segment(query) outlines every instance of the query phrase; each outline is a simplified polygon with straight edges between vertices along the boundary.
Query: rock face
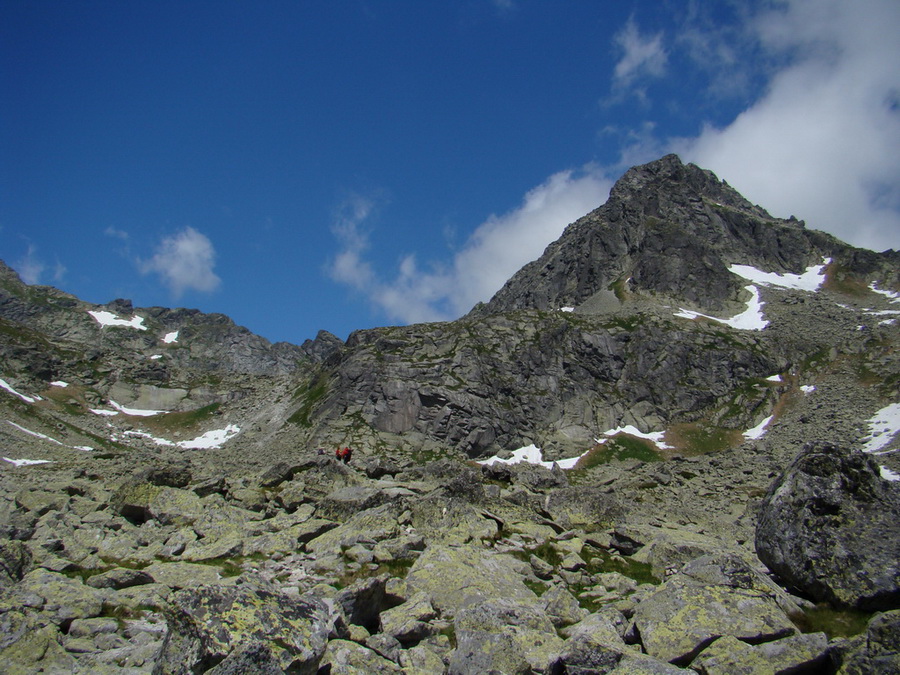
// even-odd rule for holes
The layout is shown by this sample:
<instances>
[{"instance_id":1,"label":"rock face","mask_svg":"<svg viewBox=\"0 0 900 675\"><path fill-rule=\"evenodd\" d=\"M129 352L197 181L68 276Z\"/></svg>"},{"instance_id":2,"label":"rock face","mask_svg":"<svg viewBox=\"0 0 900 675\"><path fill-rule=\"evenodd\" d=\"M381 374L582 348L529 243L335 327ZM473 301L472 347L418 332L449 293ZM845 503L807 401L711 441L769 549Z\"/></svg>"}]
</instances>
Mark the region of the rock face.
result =
<instances>
[{"instance_id":1,"label":"rock face","mask_svg":"<svg viewBox=\"0 0 900 675\"><path fill-rule=\"evenodd\" d=\"M823 443L805 449L773 484L761 508L756 534L756 550L761 560L788 585L818 600L865 609L892 609L900 607L900 489L896 483L882 479L878 464L862 453L849 451Z\"/></svg>"}]
</instances>

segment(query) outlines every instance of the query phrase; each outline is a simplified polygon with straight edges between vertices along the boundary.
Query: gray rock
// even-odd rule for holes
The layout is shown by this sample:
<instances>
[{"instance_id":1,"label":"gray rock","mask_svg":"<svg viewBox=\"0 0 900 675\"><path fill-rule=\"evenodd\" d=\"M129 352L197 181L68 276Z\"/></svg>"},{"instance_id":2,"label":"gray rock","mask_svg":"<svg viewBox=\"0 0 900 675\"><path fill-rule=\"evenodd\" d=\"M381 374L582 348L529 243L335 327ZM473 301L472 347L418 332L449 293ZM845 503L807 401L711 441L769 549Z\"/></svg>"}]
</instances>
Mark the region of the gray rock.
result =
<instances>
[{"instance_id":1,"label":"gray rock","mask_svg":"<svg viewBox=\"0 0 900 675\"><path fill-rule=\"evenodd\" d=\"M696 560L681 573L669 577L661 587L636 605L633 620L647 654L657 659L679 665L687 665L704 649L721 636L730 635L745 641L760 642L788 636L798 632L776 600L777 594L745 564L732 557L718 560L710 556Z\"/></svg>"},{"instance_id":2,"label":"gray rock","mask_svg":"<svg viewBox=\"0 0 900 675\"><path fill-rule=\"evenodd\" d=\"M490 672L499 672L524 675L535 672L542 672L550 666L562 645L562 640L556 635L554 627L546 615L532 604L524 605L511 600L502 599L489 601L466 608L457 615L454 623L458 645L451 656L448 672L453 675L473 675Z\"/></svg>"},{"instance_id":3,"label":"gray rock","mask_svg":"<svg viewBox=\"0 0 900 675\"><path fill-rule=\"evenodd\" d=\"M240 672L234 668L256 662L261 663L264 671L271 669L276 662L283 671L311 674L316 672L334 621L332 613L321 599L310 596L299 598L286 595L271 588L253 584L204 586L180 591L173 596L167 614L169 630L154 671L159 675L201 671L207 664L232 661L224 672Z\"/></svg>"},{"instance_id":4,"label":"gray rock","mask_svg":"<svg viewBox=\"0 0 900 675\"><path fill-rule=\"evenodd\" d=\"M842 644L833 645L832 652L837 662L839 675L868 675L872 673L900 673L900 610L894 610L875 615L870 621L864 635L846 641Z\"/></svg>"},{"instance_id":5,"label":"gray rock","mask_svg":"<svg viewBox=\"0 0 900 675\"><path fill-rule=\"evenodd\" d=\"M141 570L122 568L117 568L100 574L89 577L87 581L87 585L96 588L122 589L147 584L153 583L154 579L151 575Z\"/></svg>"},{"instance_id":6,"label":"gray rock","mask_svg":"<svg viewBox=\"0 0 900 675\"><path fill-rule=\"evenodd\" d=\"M749 644L729 635L716 640L712 645L702 652L692 666L702 675L753 675L761 672L784 673L814 673L823 672L828 661L828 640L823 632L790 636L779 640L755 645Z\"/></svg>"},{"instance_id":7,"label":"gray rock","mask_svg":"<svg viewBox=\"0 0 900 675\"><path fill-rule=\"evenodd\" d=\"M862 453L845 450L829 444L808 446L771 486L760 511L756 534L756 549L760 559L786 584L817 600L864 609L891 609L900 607L900 485L881 478L878 464Z\"/></svg>"}]
</instances>

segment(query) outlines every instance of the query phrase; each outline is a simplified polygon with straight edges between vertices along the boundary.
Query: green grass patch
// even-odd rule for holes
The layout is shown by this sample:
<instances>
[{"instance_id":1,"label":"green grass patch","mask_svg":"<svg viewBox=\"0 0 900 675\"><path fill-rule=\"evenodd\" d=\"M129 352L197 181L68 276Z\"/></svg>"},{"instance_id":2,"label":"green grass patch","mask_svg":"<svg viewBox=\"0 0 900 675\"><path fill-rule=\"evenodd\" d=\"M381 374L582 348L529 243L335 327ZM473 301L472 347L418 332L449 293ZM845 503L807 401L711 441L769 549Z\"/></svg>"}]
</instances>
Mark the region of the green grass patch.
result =
<instances>
[{"instance_id":1,"label":"green grass patch","mask_svg":"<svg viewBox=\"0 0 900 675\"><path fill-rule=\"evenodd\" d=\"M605 464L615 460L636 459L643 462L661 461L662 457L658 448L651 442L625 434L621 434L614 437L603 444L598 444L579 460L575 467L576 470L582 470Z\"/></svg>"},{"instance_id":2,"label":"green grass patch","mask_svg":"<svg viewBox=\"0 0 900 675\"><path fill-rule=\"evenodd\" d=\"M662 582L652 573L652 566L648 563L639 562L625 556L615 556L607 551L600 549L591 549L585 548L582 554L586 561L588 571L594 574L609 572L616 572L632 579L639 584L647 583L657 585Z\"/></svg>"},{"instance_id":3,"label":"green grass patch","mask_svg":"<svg viewBox=\"0 0 900 675\"><path fill-rule=\"evenodd\" d=\"M314 407L327 394L327 379L324 375L320 375L317 379L310 383L306 390L298 392L301 400L300 407L287 419L288 423L294 424L305 427L310 427L311 423L310 416Z\"/></svg>"},{"instance_id":4,"label":"green grass patch","mask_svg":"<svg viewBox=\"0 0 900 675\"><path fill-rule=\"evenodd\" d=\"M874 614L851 609L836 609L824 604L801 613L791 615L791 619L798 628L804 633L823 632L831 639L841 637L851 637L862 633L866 630L867 624Z\"/></svg>"},{"instance_id":5,"label":"green grass patch","mask_svg":"<svg viewBox=\"0 0 900 675\"><path fill-rule=\"evenodd\" d=\"M673 425L668 431L666 438L667 442L675 448L677 453L687 456L694 456L722 451L740 444L743 438L741 431L715 426L704 421L694 423L685 423Z\"/></svg>"},{"instance_id":6,"label":"green grass patch","mask_svg":"<svg viewBox=\"0 0 900 675\"><path fill-rule=\"evenodd\" d=\"M207 421L216 414L220 407L220 403L215 403L190 411L168 413L147 418L144 424L152 431L169 432L195 428Z\"/></svg>"}]
</instances>

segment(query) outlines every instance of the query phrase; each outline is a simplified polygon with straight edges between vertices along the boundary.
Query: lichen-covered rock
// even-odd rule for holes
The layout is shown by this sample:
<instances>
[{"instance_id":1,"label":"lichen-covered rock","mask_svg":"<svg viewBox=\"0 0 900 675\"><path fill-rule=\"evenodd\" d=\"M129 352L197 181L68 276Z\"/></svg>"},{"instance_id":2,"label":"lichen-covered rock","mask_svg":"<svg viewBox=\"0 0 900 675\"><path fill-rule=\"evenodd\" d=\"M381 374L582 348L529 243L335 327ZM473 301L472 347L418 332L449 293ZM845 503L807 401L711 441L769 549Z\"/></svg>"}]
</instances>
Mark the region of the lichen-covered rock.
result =
<instances>
[{"instance_id":1,"label":"lichen-covered rock","mask_svg":"<svg viewBox=\"0 0 900 675\"><path fill-rule=\"evenodd\" d=\"M253 657L271 665L273 657L282 670L304 674L316 673L335 619L325 602L313 596L296 597L256 584L204 586L183 590L175 594L166 613L169 630L154 672L160 675L203 671L230 658L244 662Z\"/></svg>"},{"instance_id":2,"label":"lichen-covered rock","mask_svg":"<svg viewBox=\"0 0 900 675\"><path fill-rule=\"evenodd\" d=\"M325 654L322 659L320 672L328 673L332 675L377 675L397 673L402 672L401 668L396 664L380 655L375 651L364 646L347 640L338 639L329 641Z\"/></svg>"},{"instance_id":3,"label":"lichen-covered rock","mask_svg":"<svg viewBox=\"0 0 900 675\"><path fill-rule=\"evenodd\" d=\"M92 576L87 581L87 585L96 588L101 588L120 589L147 584L154 583L154 578L145 571L125 568L116 568L106 572Z\"/></svg>"},{"instance_id":4,"label":"lichen-covered rock","mask_svg":"<svg viewBox=\"0 0 900 675\"><path fill-rule=\"evenodd\" d=\"M765 641L787 636L797 632L795 627L776 600L776 594L759 582L750 568L729 557L717 564L714 559L707 557L695 560L695 568L669 577L663 585L636 606L633 620L645 650L652 657L678 665L687 665L700 652L720 636L730 635L746 641Z\"/></svg>"},{"instance_id":5,"label":"lichen-covered rock","mask_svg":"<svg viewBox=\"0 0 900 675\"><path fill-rule=\"evenodd\" d=\"M0 544L0 589L20 580L31 569L33 562L31 551L22 542L13 540L2 540Z\"/></svg>"},{"instance_id":6,"label":"lichen-covered rock","mask_svg":"<svg viewBox=\"0 0 900 675\"><path fill-rule=\"evenodd\" d=\"M407 576L407 583L410 588L427 594L435 608L450 616L465 607L492 599L505 599L526 604L536 604L538 599L525 584L517 566L510 557L491 553L470 547L430 546L414 563Z\"/></svg>"},{"instance_id":7,"label":"lichen-covered rock","mask_svg":"<svg viewBox=\"0 0 900 675\"><path fill-rule=\"evenodd\" d=\"M712 645L703 651L692 665L702 675L754 675L761 672L784 673L821 672L825 666L828 658L828 640L824 633L812 633L789 636L780 640L754 645L749 644L729 635L716 640Z\"/></svg>"},{"instance_id":8,"label":"lichen-covered rock","mask_svg":"<svg viewBox=\"0 0 900 675\"><path fill-rule=\"evenodd\" d=\"M553 625L545 614L532 604L522 604L511 600L495 599L471 606L459 612L454 623L457 640L457 647L451 657L448 672L454 675L477 675L490 672L500 672L512 675L544 672L554 660L563 643L556 633Z\"/></svg>"},{"instance_id":9,"label":"lichen-covered rock","mask_svg":"<svg viewBox=\"0 0 900 675\"><path fill-rule=\"evenodd\" d=\"M818 600L864 609L892 609L900 607L900 484L882 479L878 464L870 457L856 451L848 451L829 444L808 446L772 484L761 508L756 533L756 549L760 559L786 584Z\"/></svg>"},{"instance_id":10,"label":"lichen-covered rock","mask_svg":"<svg viewBox=\"0 0 900 675\"><path fill-rule=\"evenodd\" d=\"M382 612L380 618L382 632L395 638L403 645L409 645L417 643L432 633L432 626L428 623L438 616L426 593L418 592L402 604Z\"/></svg>"},{"instance_id":11,"label":"lichen-covered rock","mask_svg":"<svg viewBox=\"0 0 900 675\"><path fill-rule=\"evenodd\" d=\"M21 582L13 588L14 597L24 598L28 596L39 597L42 601L40 607L43 613L58 625L69 622L74 619L95 617L101 615L105 594L101 591L87 586L79 579L70 578L61 574L42 569L35 569L24 576Z\"/></svg>"},{"instance_id":12,"label":"lichen-covered rock","mask_svg":"<svg viewBox=\"0 0 900 675\"><path fill-rule=\"evenodd\" d=\"M0 671L7 675L31 675L36 672L55 673L71 673L75 671L75 661L71 654L66 652L61 643L61 635L54 625L45 626L21 611L11 611L0 614Z\"/></svg>"},{"instance_id":13,"label":"lichen-covered rock","mask_svg":"<svg viewBox=\"0 0 900 675\"><path fill-rule=\"evenodd\" d=\"M865 634L833 646L832 651L839 666L837 671L839 675L868 675L872 673L900 673L900 609L877 614L870 620Z\"/></svg>"}]
</instances>

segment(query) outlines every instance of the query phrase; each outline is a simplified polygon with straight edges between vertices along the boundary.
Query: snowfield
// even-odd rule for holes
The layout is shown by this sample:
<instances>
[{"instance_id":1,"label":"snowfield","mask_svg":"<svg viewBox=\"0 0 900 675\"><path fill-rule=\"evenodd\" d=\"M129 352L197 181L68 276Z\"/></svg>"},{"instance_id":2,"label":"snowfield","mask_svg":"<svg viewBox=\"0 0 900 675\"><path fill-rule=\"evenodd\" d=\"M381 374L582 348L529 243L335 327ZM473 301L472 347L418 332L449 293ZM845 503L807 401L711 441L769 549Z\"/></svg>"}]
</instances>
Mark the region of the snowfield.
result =
<instances>
[{"instance_id":1,"label":"snowfield","mask_svg":"<svg viewBox=\"0 0 900 675\"><path fill-rule=\"evenodd\" d=\"M89 310L88 312L102 327L113 326L121 326L130 327L139 330L147 330L147 327L143 325L144 318L136 315L129 319L123 319L112 313L107 311L97 311Z\"/></svg>"},{"instance_id":2,"label":"snowfield","mask_svg":"<svg viewBox=\"0 0 900 675\"><path fill-rule=\"evenodd\" d=\"M704 318L728 325L738 330L763 330L768 324L762 310L764 304L761 300L757 285L769 286L814 292L820 288L825 279L825 270L832 261L824 258L822 265L810 267L802 274L784 274L764 272L748 265L730 265L729 271L752 283L744 288L752 293L752 297L748 302L747 308L741 313L728 319L720 318L681 308L675 313L676 317L689 319Z\"/></svg>"},{"instance_id":3,"label":"snowfield","mask_svg":"<svg viewBox=\"0 0 900 675\"><path fill-rule=\"evenodd\" d=\"M28 403L34 403L39 400L43 400L38 396L33 396L35 397L25 395L17 391L3 379L0 379L0 387L10 393L18 397L24 401Z\"/></svg>"}]
</instances>

